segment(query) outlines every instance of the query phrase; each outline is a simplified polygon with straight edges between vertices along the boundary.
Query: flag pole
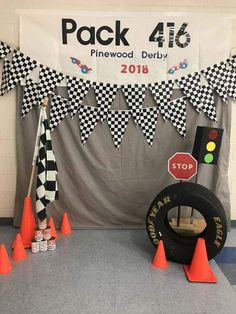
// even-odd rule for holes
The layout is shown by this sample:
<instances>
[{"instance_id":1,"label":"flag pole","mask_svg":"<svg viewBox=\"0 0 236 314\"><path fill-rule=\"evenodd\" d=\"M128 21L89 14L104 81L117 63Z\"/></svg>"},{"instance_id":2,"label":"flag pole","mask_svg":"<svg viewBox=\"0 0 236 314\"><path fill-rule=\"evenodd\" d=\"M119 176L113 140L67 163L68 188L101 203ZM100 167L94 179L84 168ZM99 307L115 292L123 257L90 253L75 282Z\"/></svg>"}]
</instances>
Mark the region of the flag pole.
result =
<instances>
[{"instance_id":1,"label":"flag pole","mask_svg":"<svg viewBox=\"0 0 236 314\"><path fill-rule=\"evenodd\" d=\"M46 108L48 104L48 97L45 97L42 105L41 105L39 118L38 123L37 133L36 138L34 151L32 163L32 168L31 172L29 185L28 188L27 197L31 197L30 196L32 189L33 182L35 170L36 168L36 164L38 153L38 148L40 129L42 117L43 112L43 108Z\"/></svg>"}]
</instances>

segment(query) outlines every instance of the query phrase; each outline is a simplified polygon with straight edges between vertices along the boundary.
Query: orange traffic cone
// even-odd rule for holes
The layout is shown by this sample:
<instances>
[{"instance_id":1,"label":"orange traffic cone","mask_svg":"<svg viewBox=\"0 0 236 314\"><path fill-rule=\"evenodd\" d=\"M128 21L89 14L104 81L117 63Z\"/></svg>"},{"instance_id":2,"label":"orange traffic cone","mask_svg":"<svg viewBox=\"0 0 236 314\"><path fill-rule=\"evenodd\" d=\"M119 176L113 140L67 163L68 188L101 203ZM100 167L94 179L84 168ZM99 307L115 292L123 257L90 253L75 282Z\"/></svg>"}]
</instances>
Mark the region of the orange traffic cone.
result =
<instances>
[{"instance_id":1,"label":"orange traffic cone","mask_svg":"<svg viewBox=\"0 0 236 314\"><path fill-rule=\"evenodd\" d=\"M0 274L6 274L10 272L12 268L6 248L4 244L1 244L0 247Z\"/></svg>"},{"instance_id":2,"label":"orange traffic cone","mask_svg":"<svg viewBox=\"0 0 236 314\"><path fill-rule=\"evenodd\" d=\"M27 258L27 254L26 254L22 240L20 233L18 233L15 240L14 244L13 255L12 253L12 258L14 261L18 261L23 260Z\"/></svg>"},{"instance_id":3,"label":"orange traffic cone","mask_svg":"<svg viewBox=\"0 0 236 314\"><path fill-rule=\"evenodd\" d=\"M31 246L31 242L34 237L34 230L36 227L35 219L33 211L31 198L27 196L24 200L24 205L22 218L21 223L20 232L24 247L26 248L30 248Z\"/></svg>"},{"instance_id":4,"label":"orange traffic cone","mask_svg":"<svg viewBox=\"0 0 236 314\"><path fill-rule=\"evenodd\" d=\"M205 239L201 238L198 238L197 242L193 256L192 261L190 266L185 265L184 268L187 277L189 281L198 282L203 282L216 283L217 279L210 267L209 265L207 253L205 243Z\"/></svg>"},{"instance_id":5,"label":"orange traffic cone","mask_svg":"<svg viewBox=\"0 0 236 314\"><path fill-rule=\"evenodd\" d=\"M63 217L61 227L61 233L65 235L71 234L72 232L70 223L68 217L67 213L65 212L63 215Z\"/></svg>"},{"instance_id":6,"label":"orange traffic cone","mask_svg":"<svg viewBox=\"0 0 236 314\"><path fill-rule=\"evenodd\" d=\"M164 249L163 240L160 240L155 254L154 258L152 262L152 267L157 268L166 269L168 267L168 263L166 259L165 251Z\"/></svg>"},{"instance_id":7,"label":"orange traffic cone","mask_svg":"<svg viewBox=\"0 0 236 314\"><path fill-rule=\"evenodd\" d=\"M48 226L52 227L51 228L51 235L53 238L54 236L57 241L58 239L58 235L55 227L53 218L51 217L50 217L48 222Z\"/></svg>"}]
</instances>

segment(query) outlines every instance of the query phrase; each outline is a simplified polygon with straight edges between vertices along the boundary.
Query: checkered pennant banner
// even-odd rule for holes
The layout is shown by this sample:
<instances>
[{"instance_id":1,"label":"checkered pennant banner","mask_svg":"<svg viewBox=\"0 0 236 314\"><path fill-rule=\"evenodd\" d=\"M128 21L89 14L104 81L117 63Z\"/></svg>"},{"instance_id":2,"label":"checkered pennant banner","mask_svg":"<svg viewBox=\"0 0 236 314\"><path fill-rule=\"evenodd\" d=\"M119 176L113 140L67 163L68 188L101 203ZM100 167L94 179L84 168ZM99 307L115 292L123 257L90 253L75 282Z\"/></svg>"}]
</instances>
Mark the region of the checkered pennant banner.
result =
<instances>
[{"instance_id":1,"label":"checkered pennant banner","mask_svg":"<svg viewBox=\"0 0 236 314\"><path fill-rule=\"evenodd\" d=\"M38 105L39 105L38 85L36 82L35 82L30 78L29 77L26 81L26 84L24 88L23 98L22 103L21 118L24 118L27 113L34 107Z\"/></svg>"},{"instance_id":2,"label":"checkered pennant banner","mask_svg":"<svg viewBox=\"0 0 236 314\"><path fill-rule=\"evenodd\" d=\"M236 55L233 55L233 56L229 58L226 60L229 65L234 68L236 68Z\"/></svg>"},{"instance_id":3,"label":"checkered pennant banner","mask_svg":"<svg viewBox=\"0 0 236 314\"><path fill-rule=\"evenodd\" d=\"M59 95L52 93L51 99L50 114L50 131L52 132L59 124L65 117L70 111L70 107L68 99L65 98Z\"/></svg>"},{"instance_id":4,"label":"checkered pennant banner","mask_svg":"<svg viewBox=\"0 0 236 314\"><path fill-rule=\"evenodd\" d=\"M67 81L69 100L71 105L70 110L72 118L77 113L79 108L87 94L91 87L91 85L90 81L85 80L76 78L76 77L67 76Z\"/></svg>"},{"instance_id":5,"label":"checkered pennant banner","mask_svg":"<svg viewBox=\"0 0 236 314\"><path fill-rule=\"evenodd\" d=\"M9 46L3 42L1 40L0 43L0 59L4 58L5 57L9 54L11 53L11 49L10 46Z\"/></svg>"},{"instance_id":6,"label":"checkered pennant banner","mask_svg":"<svg viewBox=\"0 0 236 314\"><path fill-rule=\"evenodd\" d=\"M121 143L128 124L131 114L129 110L111 110L108 112L107 119L108 125L112 136L114 145L115 145L116 149L119 149Z\"/></svg>"},{"instance_id":7,"label":"checkered pennant banner","mask_svg":"<svg viewBox=\"0 0 236 314\"><path fill-rule=\"evenodd\" d=\"M95 128L97 124L100 119L99 108L95 107L81 105L79 109L80 130L81 140L82 144L84 145L91 134Z\"/></svg>"},{"instance_id":8,"label":"checkered pennant banner","mask_svg":"<svg viewBox=\"0 0 236 314\"><path fill-rule=\"evenodd\" d=\"M169 116L168 108L168 104L171 100L173 91L174 82L170 80L166 81L168 82L154 83L153 83L149 85L149 89L151 92L153 96L158 107L160 113L165 121L168 120Z\"/></svg>"},{"instance_id":9,"label":"checkered pennant banner","mask_svg":"<svg viewBox=\"0 0 236 314\"><path fill-rule=\"evenodd\" d=\"M131 113L132 116L135 123L136 124L137 124L143 103L145 98L146 86L142 84L143 85L129 85L123 86L121 87L125 98L128 105L130 109Z\"/></svg>"},{"instance_id":10,"label":"checkered pennant banner","mask_svg":"<svg viewBox=\"0 0 236 314\"><path fill-rule=\"evenodd\" d=\"M103 123L107 116L108 110L110 110L112 104L116 96L118 89L118 85L114 84L97 83L93 83L94 92L95 92L96 99L100 114L100 119Z\"/></svg>"},{"instance_id":11,"label":"checkered pennant banner","mask_svg":"<svg viewBox=\"0 0 236 314\"><path fill-rule=\"evenodd\" d=\"M169 120L172 124L177 130L184 139L186 136L186 97L182 97L171 101L169 104Z\"/></svg>"},{"instance_id":12,"label":"checkered pennant banner","mask_svg":"<svg viewBox=\"0 0 236 314\"><path fill-rule=\"evenodd\" d=\"M63 74L43 65L40 65L39 78L38 88L39 90L39 97L40 97L39 101L42 102L44 98L53 92L60 82L64 79L64 75Z\"/></svg>"},{"instance_id":13,"label":"checkered pennant banner","mask_svg":"<svg viewBox=\"0 0 236 314\"><path fill-rule=\"evenodd\" d=\"M2 79L0 91L0 96L3 96L9 89L10 74L11 68L11 62L7 59L5 57L4 61L2 73Z\"/></svg>"},{"instance_id":14,"label":"checkered pennant banner","mask_svg":"<svg viewBox=\"0 0 236 314\"><path fill-rule=\"evenodd\" d=\"M227 74L228 75L227 78L228 85L227 86L227 94L228 96L233 98L236 99L236 69L230 64L228 64L227 69L228 69Z\"/></svg>"},{"instance_id":15,"label":"checkered pennant banner","mask_svg":"<svg viewBox=\"0 0 236 314\"><path fill-rule=\"evenodd\" d=\"M215 122L217 122L216 110L214 97L213 92L210 86L202 85L201 88L200 92L201 98L201 102L202 106L201 109L209 118Z\"/></svg>"},{"instance_id":16,"label":"checkered pennant banner","mask_svg":"<svg viewBox=\"0 0 236 314\"><path fill-rule=\"evenodd\" d=\"M146 108L142 108L141 111L138 121L138 125L139 125L149 145L152 146L153 141L156 129L156 127L158 119L158 113L159 115L158 108L156 107L150 107Z\"/></svg>"},{"instance_id":17,"label":"checkered pennant banner","mask_svg":"<svg viewBox=\"0 0 236 314\"><path fill-rule=\"evenodd\" d=\"M57 173L57 168L55 156L53 151L51 137L45 108L42 108L43 112L39 135L38 148L37 164L38 168L37 178L36 195L36 212L40 220L46 219L46 208L47 204L53 201L58 198Z\"/></svg>"},{"instance_id":18,"label":"checkered pennant banner","mask_svg":"<svg viewBox=\"0 0 236 314\"><path fill-rule=\"evenodd\" d=\"M221 98L222 96L223 101L227 103L227 98L228 78L228 71L226 63L222 62L220 64L216 64L211 67L209 67L206 69L201 71L201 72L206 78L210 86L218 93Z\"/></svg>"}]
</instances>

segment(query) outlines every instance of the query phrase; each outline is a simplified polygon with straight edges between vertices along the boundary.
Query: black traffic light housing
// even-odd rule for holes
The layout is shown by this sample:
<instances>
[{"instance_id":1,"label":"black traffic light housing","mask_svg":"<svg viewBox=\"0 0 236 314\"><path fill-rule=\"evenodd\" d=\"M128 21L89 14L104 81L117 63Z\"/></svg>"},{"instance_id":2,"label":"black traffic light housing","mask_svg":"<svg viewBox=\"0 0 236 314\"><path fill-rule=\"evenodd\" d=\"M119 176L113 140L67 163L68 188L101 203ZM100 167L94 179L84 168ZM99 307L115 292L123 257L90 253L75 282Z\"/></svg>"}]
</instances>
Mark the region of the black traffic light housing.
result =
<instances>
[{"instance_id":1,"label":"black traffic light housing","mask_svg":"<svg viewBox=\"0 0 236 314\"><path fill-rule=\"evenodd\" d=\"M218 161L219 154L223 132L223 129L219 128L204 127L198 126L196 131L194 145L192 154L195 159L200 163L216 165Z\"/></svg>"}]
</instances>

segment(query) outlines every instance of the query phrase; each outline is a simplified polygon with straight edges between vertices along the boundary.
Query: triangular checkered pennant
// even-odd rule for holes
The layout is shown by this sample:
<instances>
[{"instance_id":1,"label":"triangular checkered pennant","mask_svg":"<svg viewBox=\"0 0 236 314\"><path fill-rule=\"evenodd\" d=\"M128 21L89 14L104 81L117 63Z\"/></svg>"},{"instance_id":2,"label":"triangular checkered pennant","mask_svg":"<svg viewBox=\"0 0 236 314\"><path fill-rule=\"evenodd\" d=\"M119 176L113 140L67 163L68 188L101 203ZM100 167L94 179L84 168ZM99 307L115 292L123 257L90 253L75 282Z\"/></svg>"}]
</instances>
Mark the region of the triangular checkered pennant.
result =
<instances>
[{"instance_id":1,"label":"triangular checkered pennant","mask_svg":"<svg viewBox=\"0 0 236 314\"><path fill-rule=\"evenodd\" d=\"M83 145L84 145L96 126L99 120L100 120L99 109L96 107L87 106L81 105L79 109L79 114L78 112L80 123L80 127L81 141Z\"/></svg>"},{"instance_id":2,"label":"triangular checkered pennant","mask_svg":"<svg viewBox=\"0 0 236 314\"><path fill-rule=\"evenodd\" d=\"M29 77L26 81L26 84L24 88L23 98L22 103L21 118L24 118L27 113L34 107L38 105L39 105L38 85L36 82L35 82L30 78Z\"/></svg>"},{"instance_id":3,"label":"triangular checkered pennant","mask_svg":"<svg viewBox=\"0 0 236 314\"><path fill-rule=\"evenodd\" d=\"M96 83L94 83L93 86L96 98L96 99L100 114L100 119L103 123L107 116L108 110L110 110L111 105L115 98L118 90L118 85L114 84Z\"/></svg>"},{"instance_id":4,"label":"triangular checkered pennant","mask_svg":"<svg viewBox=\"0 0 236 314\"><path fill-rule=\"evenodd\" d=\"M226 60L229 65L234 68L236 68L236 55L233 55L233 56L229 58Z\"/></svg>"},{"instance_id":5,"label":"triangular checkered pennant","mask_svg":"<svg viewBox=\"0 0 236 314\"><path fill-rule=\"evenodd\" d=\"M47 96L53 92L54 90L62 80L63 80L64 76L62 73L55 71L55 70L43 65L40 65L39 77L39 81L38 85L40 102L42 102L45 96Z\"/></svg>"},{"instance_id":6,"label":"triangular checkered pennant","mask_svg":"<svg viewBox=\"0 0 236 314\"><path fill-rule=\"evenodd\" d=\"M2 73L2 79L0 91L0 96L3 96L9 89L9 85L11 69L11 62L7 59L5 57L4 61Z\"/></svg>"},{"instance_id":7,"label":"triangular checkered pennant","mask_svg":"<svg viewBox=\"0 0 236 314\"><path fill-rule=\"evenodd\" d=\"M228 68L227 75L228 73L227 80L228 83L227 88L227 94L228 96L233 98L236 99L236 71L235 67L231 64L229 64L227 68Z\"/></svg>"},{"instance_id":8,"label":"triangular checkered pennant","mask_svg":"<svg viewBox=\"0 0 236 314\"><path fill-rule=\"evenodd\" d=\"M209 118L215 122L217 122L216 110L214 97L213 92L210 86L202 85L201 88L200 92L201 98L201 102L202 106L201 109Z\"/></svg>"},{"instance_id":9,"label":"triangular checkered pennant","mask_svg":"<svg viewBox=\"0 0 236 314\"><path fill-rule=\"evenodd\" d=\"M128 105L130 109L131 114L135 123L136 124L137 124L143 103L145 98L146 86L142 84L143 85L139 85L135 84L136 85L129 85L123 86L121 87L125 98Z\"/></svg>"},{"instance_id":10,"label":"triangular checkered pennant","mask_svg":"<svg viewBox=\"0 0 236 314\"><path fill-rule=\"evenodd\" d=\"M59 124L70 111L70 107L69 104L68 99L54 93L52 93L51 101L50 114L50 131L52 132Z\"/></svg>"},{"instance_id":11,"label":"triangular checkered pennant","mask_svg":"<svg viewBox=\"0 0 236 314\"><path fill-rule=\"evenodd\" d=\"M158 117L159 112L157 107L150 107L146 108L142 108L141 111L138 121L138 125L139 125L149 145L152 146L153 141L156 129L156 128Z\"/></svg>"},{"instance_id":12,"label":"triangular checkered pennant","mask_svg":"<svg viewBox=\"0 0 236 314\"><path fill-rule=\"evenodd\" d=\"M186 136L186 97L182 97L171 101L169 104L169 120L172 124L177 130L184 139Z\"/></svg>"},{"instance_id":13,"label":"triangular checkered pennant","mask_svg":"<svg viewBox=\"0 0 236 314\"><path fill-rule=\"evenodd\" d=\"M0 59L4 58L5 57L10 53L11 53L11 49L10 46L9 46L5 43L1 41L0 42Z\"/></svg>"},{"instance_id":14,"label":"triangular checkered pennant","mask_svg":"<svg viewBox=\"0 0 236 314\"><path fill-rule=\"evenodd\" d=\"M121 143L126 129L130 118L131 114L129 110L111 110L108 112L107 119L108 124L113 140L113 142L117 150L119 148Z\"/></svg>"},{"instance_id":15,"label":"triangular checkered pennant","mask_svg":"<svg viewBox=\"0 0 236 314\"><path fill-rule=\"evenodd\" d=\"M227 99L228 79L228 71L227 66L225 62L221 62L220 64L216 64L206 69L201 71L201 72L206 78L210 86L218 93L221 98L222 96L223 101L227 103Z\"/></svg>"},{"instance_id":16,"label":"triangular checkered pennant","mask_svg":"<svg viewBox=\"0 0 236 314\"><path fill-rule=\"evenodd\" d=\"M82 103L88 92L91 87L91 85L90 81L85 80L76 78L76 77L67 76L67 81L69 100L71 105L70 110L72 118L77 113L79 108Z\"/></svg>"},{"instance_id":17,"label":"triangular checkered pennant","mask_svg":"<svg viewBox=\"0 0 236 314\"><path fill-rule=\"evenodd\" d=\"M167 82L164 81L160 83L152 83L149 85L149 89L151 92L153 96L158 107L158 109L160 113L165 121L169 118L168 108L168 104L171 100L172 96L174 83L172 80L168 80Z\"/></svg>"}]
</instances>

